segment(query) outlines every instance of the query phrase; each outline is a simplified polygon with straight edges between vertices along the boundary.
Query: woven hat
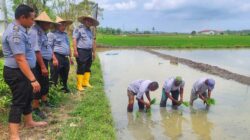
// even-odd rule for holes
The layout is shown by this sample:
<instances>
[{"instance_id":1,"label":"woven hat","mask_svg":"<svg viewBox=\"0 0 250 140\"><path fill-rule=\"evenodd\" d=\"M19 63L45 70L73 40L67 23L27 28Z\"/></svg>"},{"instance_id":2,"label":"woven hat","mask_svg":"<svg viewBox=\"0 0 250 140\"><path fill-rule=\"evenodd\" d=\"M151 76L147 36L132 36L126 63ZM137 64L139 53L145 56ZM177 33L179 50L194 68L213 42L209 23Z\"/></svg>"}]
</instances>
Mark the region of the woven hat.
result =
<instances>
[{"instance_id":1,"label":"woven hat","mask_svg":"<svg viewBox=\"0 0 250 140\"><path fill-rule=\"evenodd\" d=\"M38 16L35 18L35 21L39 21L43 22L54 23L52 19L51 21L51 19L45 11L43 12Z\"/></svg>"},{"instance_id":2,"label":"woven hat","mask_svg":"<svg viewBox=\"0 0 250 140\"><path fill-rule=\"evenodd\" d=\"M78 17L78 21L82 23L84 20L88 19L92 21L92 26L98 26L99 24L99 22L94 18L90 15L86 15L88 16L84 16Z\"/></svg>"},{"instance_id":3,"label":"woven hat","mask_svg":"<svg viewBox=\"0 0 250 140\"><path fill-rule=\"evenodd\" d=\"M63 23L67 24L65 25L68 26L72 24L74 22L71 20L65 20L58 16L57 15L55 23L58 24Z\"/></svg>"}]
</instances>

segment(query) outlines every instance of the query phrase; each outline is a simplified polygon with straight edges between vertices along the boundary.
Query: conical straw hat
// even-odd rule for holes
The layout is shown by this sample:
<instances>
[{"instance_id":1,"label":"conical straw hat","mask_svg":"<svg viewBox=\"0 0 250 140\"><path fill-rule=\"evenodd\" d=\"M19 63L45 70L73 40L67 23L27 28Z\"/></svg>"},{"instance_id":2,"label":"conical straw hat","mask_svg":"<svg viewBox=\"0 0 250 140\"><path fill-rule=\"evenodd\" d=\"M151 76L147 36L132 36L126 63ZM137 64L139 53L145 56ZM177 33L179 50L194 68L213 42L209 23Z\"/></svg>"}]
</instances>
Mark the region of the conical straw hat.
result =
<instances>
[{"instance_id":1,"label":"conical straw hat","mask_svg":"<svg viewBox=\"0 0 250 140\"><path fill-rule=\"evenodd\" d=\"M35 21L39 21L44 22L54 23L45 11L43 12L38 16L35 18Z\"/></svg>"},{"instance_id":2,"label":"conical straw hat","mask_svg":"<svg viewBox=\"0 0 250 140\"><path fill-rule=\"evenodd\" d=\"M93 24L91 25L94 26L98 26L99 24L99 22L94 18L90 15L86 15L88 16L84 16L78 17L78 21L82 23L84 20L89 19L91 20Z\"/></svg>"},{"instance_id":3,"label":"conical straw hat","mask_svg":"<svg viewBox=\"0 0 250 140\"><path fill-rule=\"evenodd\" d=\"M71 20L65 20L58 16L56 18L56 24L59 24L63 22L67 25L66 26L72 25L71 24L74 22Z\"/></svg>"}]
</instances>

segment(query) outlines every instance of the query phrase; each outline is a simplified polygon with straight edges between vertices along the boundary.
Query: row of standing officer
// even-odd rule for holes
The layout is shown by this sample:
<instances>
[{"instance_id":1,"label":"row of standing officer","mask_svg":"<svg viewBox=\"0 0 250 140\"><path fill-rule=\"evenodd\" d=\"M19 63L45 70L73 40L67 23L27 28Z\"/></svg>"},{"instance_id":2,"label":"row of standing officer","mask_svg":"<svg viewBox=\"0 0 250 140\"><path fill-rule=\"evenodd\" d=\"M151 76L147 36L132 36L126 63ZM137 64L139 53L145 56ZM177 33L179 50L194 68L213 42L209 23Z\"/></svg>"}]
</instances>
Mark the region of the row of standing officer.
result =
<instances>
[{"instance_id":1,"label":"row of standing officer","mask_svg":"<svg viewBox=\"0 0 250 140\"><path fill-rule=\"evenodd\" d=\"M72 63L70 45L68 35L64 30L73 22L69 20L64 20L57 16L57 22L53 22L45 12L43 12L35 18L34 9L26 5L23 4L18 6L15 12L15 21L8 25L7 29L3 35L2 41L3 45L3 50L5 62L4 67L4 79L11 89L12 95L12 103L9 114L9 121L10 139L20 139L18 130L21 121L21 117L23 114L26 127L46 126L48 122L35 122L32 118L32 110L42 118L46 117L39 109L41 103L47 106L51 106L47 100L47 95L49 91L49 64L51 61L51 81L56 85L59 77L60 77L64 92L69 92L67 84L70 62ZM99 25L99 22L90 16L82 16L77 19L82 23L73 31L73 38L74 56L76 57L77 65L77 89L83 91L84 87L93 87L89 84L90 72L92 61L95 56L95 40L89 27ZM55 29L53 32L47 33L52 24Z\"/></svg>"}]
</instances>

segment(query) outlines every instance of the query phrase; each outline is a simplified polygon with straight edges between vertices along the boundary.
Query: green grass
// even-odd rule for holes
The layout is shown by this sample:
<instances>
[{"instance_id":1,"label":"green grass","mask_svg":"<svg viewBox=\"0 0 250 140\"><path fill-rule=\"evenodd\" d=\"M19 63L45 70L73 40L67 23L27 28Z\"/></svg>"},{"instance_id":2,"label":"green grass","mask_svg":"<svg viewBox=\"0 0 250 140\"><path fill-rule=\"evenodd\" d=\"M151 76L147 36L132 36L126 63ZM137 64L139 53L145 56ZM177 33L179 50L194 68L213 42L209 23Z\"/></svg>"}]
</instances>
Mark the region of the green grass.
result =
<instances>
[{"instance_id":1,"label":"green grass","mask_svg":"<svg viewBox=\"0 0 250 140\"><path fill-rule=\"evenodd\" d=\"M97 37L97 41L98 45L106 46L111 47L118 47L116 48L122 47L129 48L138 47L163 48L217 48L233 48L250 47L250 36L230 35L219 35L211 36L199 35L195 36L187 35L129 35L125 36L119 35L100 35L100 33Z\"/></svg>"},{"instance_id":2,"label":"green grass","mask_svg":"<svg viewBox=\"0 0 250 140\"><path fill-rule=\"evenodd\" d=\"M69 114L70 117L63 120L58 124L58 128L55 130L60 130L60 134L58 131L53 131L49 135L45 129L44 135L49 138L53 139L68 140L90 140L94 139L99 140L112 140L116 139L115 129L110 107L109 102L105 94L104 89L104 84L99 58L93 64L92 69L92 73L91 82L94 87L93 89L89 89L84 91L84 95L80 94L76 99L71 99L70 95L66 95L58 91L60 87L52 87L49 94L50 99L49 101L57 106L49 112L54 111L53 115L57 116L57 114L63 114L62 112L58 112L60 109L60 105L64 103L64 106L71 106L74 104L70 109L72 109ZM0 121L7 129L8 110L10 101L9 98L5 98L10 96L9 90L7 86L2 79L2 75L0 75L0 87L4 87L4 89L0 89ZM73 93L76 93L75 86L76 82L75 73L75 69L71 69L71 73L69 77L69 81L68 85ZM53 123L47 128L53 130ZM3 66L2 66L0 62L0 71ZM8 91L8 94L3 92ZM51 120L57 120L56 118Z\"/></svg>"},{"instance_id":3,"label":"green grass","mask_svg":"<svg viewBox=\"0 0 250 140\"><path fill-rule=\"evenodd\" d=\"M89 89L84 92L85 94L80 103L75 106L77 107L69 114L73 117L65 123L61 130L63 134L57 139L70 140L111 140L116 139L114 124L109 103L104 91L104 85L101 68L99 60L97 60L93 63L92 70L92 75L91 82L95 89Z\"/></svg>"}]
</instances>

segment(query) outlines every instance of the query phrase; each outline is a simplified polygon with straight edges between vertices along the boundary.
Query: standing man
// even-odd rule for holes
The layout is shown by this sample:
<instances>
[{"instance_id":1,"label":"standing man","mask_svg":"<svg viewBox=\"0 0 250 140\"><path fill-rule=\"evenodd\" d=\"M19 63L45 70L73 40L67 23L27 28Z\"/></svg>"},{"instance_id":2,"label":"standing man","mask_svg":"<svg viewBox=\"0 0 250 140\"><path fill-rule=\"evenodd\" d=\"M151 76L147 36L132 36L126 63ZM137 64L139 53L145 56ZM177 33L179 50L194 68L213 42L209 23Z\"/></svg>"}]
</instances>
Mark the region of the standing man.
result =
<instances>
[{"instance_id":1,"label":"standing man","mask_svg":"<svg viewBox=\"0 0 250 140\"><path fill-rule=\"evenodd\" d=\"M99 22L95 19L90 16L81 16L83 17L79 17L78 20L81 24L74 30L73 34L73 38L74 56L76 57L77 65L77 88L79 91L83 91L85 89L82 87L88 87L92 88L92 87L89 82L91 71L92 60L95 59L96 53L96 48L95 39L92 32L91 31L90 27L93 26L98 26L99 24Z\"/></svg>"},{"instance_id":2,"label":"standing man","mask_svg":"<svg viewBox=\"0 0 250 140\"><path fill-rule=\"evenodd\" d=\"M41 86L41 91L37 94L34 95L33 106L34 113L40 117L40 118L45 119L46 117L44 113L39 109L40 105L39 99L40 101L40 98L42 102L45 106L49 107L53 106L48 103L47 99L47 95L49 91L49 77L48 64L52 59L53 57L53 65L56 66L58 65L58 62L56 58L53 54L53 52L52 48L48 44L47 32L50 28L51 27L51 23L54 23L49 17L46 12L43 12L35 19L36 23L33 27L31 31L31 34L38 37L37 44L35 47L36 56L37 60L36 69L36 77L38 80Z\"/></svg>"},{"instance_id":3,"label":"standing man","mask_svg":"<svg viewBox=\"0 0 250 140\"><path fill-rule=\"evenodd\" d=\"M140 110L143 110L146 105L146 108L150 108L150 102L151 100L149 92L157 90L159 86L157 82L149 80L137 80L129 84L127 91L128 98L128 102L127 111L129 112L133 112L134 98L135 95L138 102L138 105ZM143 96L145 93L149 102L145 102Z\"/></svg>"},{"instance_id":4,"label":"standing man","mask_svg":"<svg viewBox=\"0 0 250 140\"><path fill-rule=\"evenodd\" d=\"M55 57L57 58L58 62L58 67L53 67L55 66L51 65L51 79L53 83L53 84L57 85L59 76L60 75L61 82L63 86L63 90L65 93L69 93L70 91L68 88L67 84L68 76L70 68L70 63L73 64L72 57L71 59L71 54L70 43L68 35L65 31L66 27L70 26L73 22L70 20L63 20L62 18L58 17L56 17L55 31L48 33L48 42L49 46L53 48Z\"/></svg>"},{"instance_id":5,"label":"standing man","mask_svg":"<svg viewBox=\"0 0 250 140\"><path fill-rule=\"evenodd\" d=\"M214 89L215 84L215 80L214 80L210 78L202 78L198 80L194 83L191 93L190 100L190 105L193 106L194 99L195 101L198 97L206 103L207 99L210 99L212 90Z\"/></svg>"},{"instance_id":6,"label":"standing man","mask_svg":"<svg viewBox=\"0 0 250 140\"><path fill-rule=\"evenodd\" d=\"M22 113L24 115L24 119L26 127L44 126L48 124L45 122L34 122L32 118L32 108L31 104L33 95L32 94L40 91L40 86L33 73L36 63L36 58L34 49L31 45L30 39L27 30L33 25L34 19L35 14L33 9L26 5L19 5L15 12L15 21L9 25L4 34L2 39L3 45L3 52L5 60L4 69L3 73L5 82L9 85L12 93L12 103L9 114L9 122L10 140L20 140L19 133L19 127L21 120Z\"/></svg>"},{"instance_id":7,"label":"standing man","mask_svg":"<svg viewBox=\"0 0 250 140\"><path fill-rule=\"evenodd\" d=\"M183 95L184 87L185 83L183 79L182 81L182 77L178 76L174 78L173 77L166 80L163 86L162 92L162 96L161 100L160 107L166 107L168 97L171 101L172 99L172 106L178 106L182 104L183 100ZM179 101L179 97L180 95L180 99Z\"/></svg>"}]
</instances>

